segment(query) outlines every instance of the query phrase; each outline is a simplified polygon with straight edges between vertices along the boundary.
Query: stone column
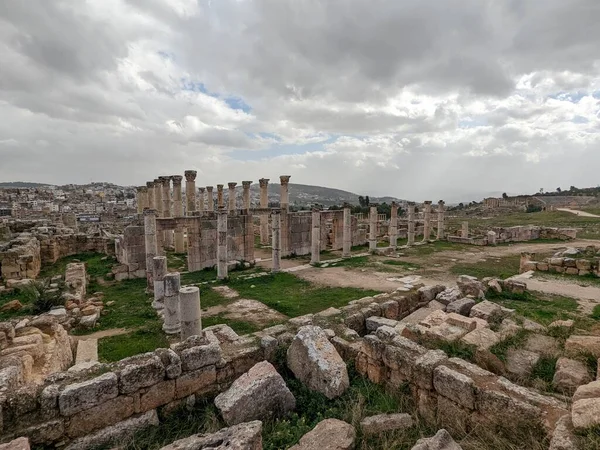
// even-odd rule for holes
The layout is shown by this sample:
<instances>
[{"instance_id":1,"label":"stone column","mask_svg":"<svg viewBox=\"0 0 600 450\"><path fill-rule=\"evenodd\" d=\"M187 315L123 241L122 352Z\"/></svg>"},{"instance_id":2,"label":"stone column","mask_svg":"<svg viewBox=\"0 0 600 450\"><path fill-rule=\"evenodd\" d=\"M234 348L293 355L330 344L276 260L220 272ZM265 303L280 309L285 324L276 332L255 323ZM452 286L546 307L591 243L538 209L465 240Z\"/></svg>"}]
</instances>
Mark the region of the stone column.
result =
<instances>
[{"instance_id":1,"label":"stone column","mask_svg":"<svg viewBox=\"0 0 600 450\"><path fill-rule=\"evenodd\" d=\"M243 209L248 210L250 209L251 205L250 187L252 183L252 181L242 181L243 191Z\"/></svg>"},{"instance_id":2,"label":"stone column","mask_svg":"<svg viewBox=\"0 0 600 450\"><path fill-rule=\"evenodd\" d=\"M321 212L319 208L312 208L312 226L311 249L311 257L310 264L316 264L320 262L321 220Z\"/></svg>"},{"instance_id":3,"label":"stone column","mask_svg":"<svg viewBox=\"0 0 600 450\"><path fill-rule=\"evenodd\" d=\"M260 219L260 241L261 245L268 245L269 232L268 223L269 218L267 214L261 212ZM268 185L269 179L262 178L259 180L260 192L260 208L268 208Z\"/></svg>"},{"instance_id":4,"label":"stone column","mask_svg":"<svg viewBox=\"0 0 600 450\"><path fill-rule=\"evenodd\" d=\"M137 214L139 215L143 214L144 206L144 202L145 204L144 198L146 191L147 188L144 186L138 186L136 189L136 194L137 194L136 198L137 204Z\"/></svg>"},{"instance_id":5,"label":"stone column","mask_svg":"<svg viewBox=\"0 0 600 450\"><path fill-rule=\"evenodd\" d=\"M370 204L369 223L369 251L375 251L377 246L377 230L378 220L377 204Z\"/></svg>"},{"instance_id":6,"label":"stone column","mask_svg":"<svg viewBox=\"0 0 600 450\"><path fill-rule=\"evenodd\" d=\"M497 236L497 234L493 231L488 231L487 234L487 241L488 245L494 246L497 245L497 240L496 242Z\"/></svg>"},{"instance_id":7,"label":"stone column","mask_svg":"<svg viewBox=\"0 0 600 450\"><path fill-rule=\"evenodd\" d=\"M217 184L217 209L225 207L224 206L224 198L223 191L224 185L222 184Z\"/></svg>"},{"instance_id":8,"label":"stone column","mask_svg":"<svg viewBox=\"0 0 600 450\"><path fill-rule=\"evenodd\" d=\"M227 239L227 212L223 207L219 207L217 214L217 278L220 280L228 278Z\"/></svg>"},{"instance_id":9,"label":"stone column","mask_svg":"<svg viewBox=\"0 0 600 450\"><path fill-rule=\"evenodd\" d=\"M272 272L276 273L280 271L280 261L281 255L280 251L281 247L281 237L280 233L281 223L281 209L273 209L271 213L272 239Z\"/></svg>"},{"instance_id":10,"label":"stone column","mask_svg":"<svg viewBox=\"0 0 600 450\"><path fill-rule=\"evenodd\" d=\"M163 191L164 177L160 177L154 180L155 192L155 204L157 212L157 217L164 217L163 211L164 207L163 198Z\"/></svg>"},{"instance_id":11,"label":"stone column","mask_svg":"<svg viewBox=\"0 0 600 450\"><path fill-rule=\"evenodd\" d=\"M437 240L441 240L445 238L445 204L443 200L438 201L437 216Z\"/></svg>"},{"instance_id":12,"label":"stone column","mask_svg":"<svg viewBox=\"0 0 600 450\"><path fill-rule=\"evenodd\" d=\"M236 209L236 188L235 190L237 183L235 182L229 182L228 185L228 208L230 212L230 214L234 212Z\"/></svg>"},{"instance_id":13,"label":"stone column","mask_svg":"<svg viewBox=\"0 0 600 450\"><path fill-rule=\"evenodd\" d=\"M349 204L345 202L343 213L343 246L342 257L351 257L352 237L352 221L351 208Z\"/></svg>"},{"instance_id":14,"label":"stone column","mask_svg":"<svg viewBox=\"0 0 600 450\"><path fill-rule=\"evenodd\" d=\"M213 190L213 186L206 186L207 196L207 206L206 210L209 212L213 212L215 211L214 204Z\"/></svg>"},{"instance_id":15,"label":"stone column","mask_svg":"<svg viewBox=\"0 0 600 450\"><path fill-rule=\"evenodd\" d=\"M180 286L180 274L176 272L166 274L164 278L165 290L163 316L164 323L162 328L165 333L170 334L177 334L181 331L179 306L180 302L179 296Z\"/></svg>"},{"instance_id":16,"label":"stone column","mask_svg":"<svg viewBox=\"0 0 600 450\"><path fill-rule=\"evenodd\" d=\"M192 272L202 270L201 263L202 265L202 246L200 225L201 221L200 217L194 217L188 225L187 230L187 240L188 244L187 253L187 259L188 271Z\"/></svg>"},{"instance_id":17,"label":"stone column","mask_svg":"<svg viewBox=\"0 0 600 450\"><path fill-rule=\"evenodd\" d=\"M197 190L199 191L198 200L198 211L200 212L200 216L205 210L205 192L206 188L202 187L201 187Z\"/></svg>"},{"instance_id":18,"label":"stone column","mask_svg":"<svg viewBox=\"0 0 600 450\"><path fill-rule=\"evenodd\" d=\"M162 180L162 217L167 218L172 217L171 204L171 195L170 182L172 177L166 176L160 177ZM165 247L170 248L174 246L173 234L173 230L165 230L164 237L164 243Z\"/></svg>"},{"instance_id":19,"label":"stone column","mask_svg":"<svg viewBox=\"0 0 600 450\"><path fill-rule=\"evenodd\" d=\"M427 242L430 238L431 230L431 206L432 202L430 201L425 201L424 204L424 225L423 238L423 242Z\"/></svg>"},{"instance_id":20,"label":"stone column","mask_svg":"<svg viewBox=\"0 0 600 450\"><path fill-rule=\"evenodd\" d=\"M146 184L148 192L147 193L148 209L156 209L155 198L155 191L154 182L147 182Z\"/></svg>"},{"instance_id":21,"label":"stone column","mask_svg":"<svg viewBox=\"0 0 600 450\"><path fill-rule=\"evenodd\" d=\"M289 208L289 192L288 190L289 180L291 176L287 175L281 175L280 178L280 203L281 209L287 211Z\"/></svg>"},{"instance_id":22,"label":"stone column","mask_svg":"<svg viewBox=\"0 0 600 450\"><path fill-rule=\"evenodd\" d=\"M466 222L462 222L461 233L461 238L467 239L469 236L469 225L468 221L464 221Z\"/></svg>"},{"instance_id":23,"label":"stone column","mask_svg":"<svg viewBox=\"0 0 600 450\"><path fill-rule=\"evenodd\" d=\"M415 207L414 203L409 203L408 206L407 218L408 222L407 239L407 245L414 245L415 241Z\"/></svg>"},{"instance_id":24,"label":"stone column","mask_svg":"<svg viewBox=\"0 0 600 450\"><path fill-rule=\"evenodd\" d=\"M394 249L398 248L397 247L398 231L398 204L395 202L391 202L391 213L389 229L389 239L390 247Z\"/></svg>"},{"instance_id":25,"label":"stone column","mask_svg":"<svg viewBox=\"0 0 600 450\"><path fill-rule=\"evenodd\" d=\"M165 290L164 279L167 273L167 258L163 256L157 256L153 258L153 268L154 290L154 300L152 305L155 309L159 310L164 308L164 300Z\"/></svg>"},{"instance_id":26,"label":"stone column","mask_svg":"<svg viewBox=\"0 0 600 450\"><path fill-rule=\"evenodd\" d=\"M179 290L179 309L181 321L181 330L180 335L181 341L183 341L191 336L200 335L202 330L201 319L201 315L200 292L198 287L192 286L184 287Z\"/></svg>"},{"instance_id":27,"label":"stone column","mask_svg":"<svg viewBox=\"0 0 600 450\"><path fill-rule=\"evenodd\" d=\"M197 211L196 204L196 185L195 181L197 174L197 172L193 170L186 170L184 173L186 180L186 203L187 215L190 216L194 215L193 213Z\"/></svg>"},{"instance_id":28,"label":"stone column","mask_svg":"<svg viewBox=\"0 0 600 450\"><path fill-rule=\"evenodd\" d=\"M153 258L157 256L156 222L156 211L153 209L148 209L144 211L144 228L145 240L146 262L146 271L148 287L153 288Z\"/></svg>"},{"instance_id":29,"label":"stone column","mask_svg":"<svg viewBox=\"0 0 600 450\"><path fill-rule=\"evenodd\" d=\"M173 184L173 217L183 217L182 190L182 181L183 177L179 175L172 176ZM180 230L174 232L174 245L176 253L185 253L184 234L183 230L179 231Z\"/></svg>"}]
</instances>

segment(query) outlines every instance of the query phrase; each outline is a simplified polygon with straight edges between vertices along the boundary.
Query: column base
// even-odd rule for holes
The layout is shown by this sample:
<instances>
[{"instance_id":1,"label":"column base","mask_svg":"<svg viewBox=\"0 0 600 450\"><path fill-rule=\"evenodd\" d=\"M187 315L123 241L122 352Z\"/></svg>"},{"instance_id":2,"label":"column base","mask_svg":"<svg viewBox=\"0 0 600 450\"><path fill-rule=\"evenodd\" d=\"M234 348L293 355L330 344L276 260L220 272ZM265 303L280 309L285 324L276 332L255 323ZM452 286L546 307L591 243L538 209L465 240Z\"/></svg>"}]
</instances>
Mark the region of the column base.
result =
<instances>
[{"instance_id":1,"label":"column base","mask_svg":"<svg viewBox=\"0 0 600 450\"><path fill-rule=\"evenodd\" d=\"M172 335L176 334L180 334L181 330L181 329L180 325L174 326L166 326L164 323L162 329L166 334Z\"/></svg>"}]
</instances>

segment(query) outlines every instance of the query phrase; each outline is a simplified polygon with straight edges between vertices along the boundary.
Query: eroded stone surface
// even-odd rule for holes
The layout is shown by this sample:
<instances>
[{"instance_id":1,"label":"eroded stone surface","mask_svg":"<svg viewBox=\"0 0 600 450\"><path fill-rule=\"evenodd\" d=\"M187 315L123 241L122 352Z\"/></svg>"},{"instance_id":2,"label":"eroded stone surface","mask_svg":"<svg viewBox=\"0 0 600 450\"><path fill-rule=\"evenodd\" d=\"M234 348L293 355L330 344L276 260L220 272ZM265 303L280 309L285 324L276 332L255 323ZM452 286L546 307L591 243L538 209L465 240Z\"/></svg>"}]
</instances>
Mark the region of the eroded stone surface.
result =
<instances>
[{"instance_id":1,"label":"eroded stone surface","mask_svg":"<svg viewBox=\"0 0 600 450\"><path fill-rule=\"evenodd\" d=\"M362 420L360 424L363 432L366 435L382 433L387 431L400 430L406 429L412 427L414 424L412 417L408 414L402 413L397 414L383 414L367 417Z\"/></svg>"},{"instance_id":2,"label":"eroded stone surface","mask_svg":"<svg viewBox=\"0 0 600 450\"><path fill-rule=\"evenodd\" d=\"M290 448L289 450L350 450L354 448L354 443L356 435L354 428L349 424L343 421L336 419L327 419L318 423L316 427L300 439L299 443Z\"/></svg>"},{"instance_id":3,"label":"eroded stone surface","mask_svg":"<svg viewBox=\"0 0 600 450\"><path fill-rule=\"evenodd\" d=\"M423 438L418 440L416 444L411 450L462 450L462 447L455 442L450 434L444 429L440 429L434 436L430 438Z\"/></svg>"},{"instance_id":4,"label":"eroded stone surface","mask_svg":"<svg viewBox=\"0 0 600 450\"><path fill-rule=\"evenodd\" d=\"M208 434L199 434L178 440L162 448L161 450L262 450L262 422L258 421L253 421L222 429L214 433Z\"/></svg>"}]
</instances>

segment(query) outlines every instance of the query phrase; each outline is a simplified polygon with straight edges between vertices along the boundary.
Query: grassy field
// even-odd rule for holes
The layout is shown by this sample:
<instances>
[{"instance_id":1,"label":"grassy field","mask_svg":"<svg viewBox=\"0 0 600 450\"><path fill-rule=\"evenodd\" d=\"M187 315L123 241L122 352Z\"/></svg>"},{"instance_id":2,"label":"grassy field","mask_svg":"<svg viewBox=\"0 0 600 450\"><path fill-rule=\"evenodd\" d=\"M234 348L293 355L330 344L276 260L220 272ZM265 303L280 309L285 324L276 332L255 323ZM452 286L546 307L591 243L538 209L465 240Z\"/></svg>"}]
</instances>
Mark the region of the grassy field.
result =
<instances>
[{"instance_id":1,"label":"grassy field","mask_svg":"<svg viewBox=\"0 0 600 450\"><path fill-rule=\"evenodd\" d=\"M487 219L472 217L457 217L448 219L448 230L455 230L460 229L462 222L468 221L471 229L475 230L478 228L488 228L492 226L507 227L522 225L532 225L556 227L571 228L582 228L577 237L587 239L600 239L600 218L581 217L567 212L557 211L549 211L547 212L528 213L522 212L514 212Z\"/></svg>"},{"instance_id":2,"label":"grassy field","mask_svg":"<svg viewBox=\"0 0 600 450\"><path fill-rule=\"evenodd\" d=\"M487 277L496 277L504 279L519 273L520 259L520 255L513 255L515 256L495 257L491 257L484 261L479 261L475 263L459 263L454 265L450 268L450 272L457 275L467 275L474 276L480 279Z\"/></svg>"}]
</instances>

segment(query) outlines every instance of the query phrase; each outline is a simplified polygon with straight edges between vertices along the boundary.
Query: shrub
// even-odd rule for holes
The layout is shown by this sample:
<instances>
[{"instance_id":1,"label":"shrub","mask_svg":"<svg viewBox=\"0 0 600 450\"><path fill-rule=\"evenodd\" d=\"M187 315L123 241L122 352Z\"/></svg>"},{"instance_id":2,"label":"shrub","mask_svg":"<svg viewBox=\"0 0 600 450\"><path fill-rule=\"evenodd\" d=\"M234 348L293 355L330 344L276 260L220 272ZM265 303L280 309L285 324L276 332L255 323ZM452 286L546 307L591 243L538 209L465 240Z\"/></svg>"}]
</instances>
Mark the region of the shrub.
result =
<instances>
[{"instance_id":1,"label":"shrub","mask_svg":"<svg viewBox=\"0 0 600 450\"><path fill-rule=\"evenodd\" d=\"M46 312L56 306L64 306L65 301L62 297L62 292L65 286L61 283L56 289L51 287L52 282L49 278L32 282L28 285L22 288L21 291L24 297L31 305L32 310L34 314L38 314Z\"/></svg>"}]
</instances>

